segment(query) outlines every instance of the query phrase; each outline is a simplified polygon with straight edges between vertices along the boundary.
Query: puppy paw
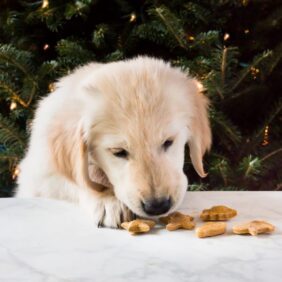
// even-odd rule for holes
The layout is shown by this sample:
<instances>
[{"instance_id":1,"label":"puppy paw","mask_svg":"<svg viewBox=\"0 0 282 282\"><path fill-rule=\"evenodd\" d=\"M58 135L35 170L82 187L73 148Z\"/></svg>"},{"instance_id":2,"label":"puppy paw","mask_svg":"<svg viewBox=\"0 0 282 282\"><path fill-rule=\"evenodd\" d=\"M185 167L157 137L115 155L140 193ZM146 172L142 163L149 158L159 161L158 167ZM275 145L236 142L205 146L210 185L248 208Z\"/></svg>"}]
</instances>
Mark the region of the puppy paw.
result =
<instances>
[{"instance_id":1,"label":"puppy paw","mask_svg":"<svg viewBox=\"0 0 282 282\"><path fill-rule=\"evenodd\" d=\"M92 220L96 226L101 227L120 228L122 222L134 220L137 216L132 212L121 202L113 195L109 195L100 197L89 197L89 195L80 199L80 206L91 216Z\"/></svg>"},{"instance_id":2,"label":"puppy paw","mask_svg":"<svg viewBox=\"0 0 282 282\"><path fill-rule=\"evenodd\" d=\"M96 212L98 221L97 226L100 227L120 228L122 222L129 221L130 221L136 218L135 214L131 212L128 208L115 197L111 197L104 199L102 204L100 206L98 211Z\"/></svg>"}]
</instances>

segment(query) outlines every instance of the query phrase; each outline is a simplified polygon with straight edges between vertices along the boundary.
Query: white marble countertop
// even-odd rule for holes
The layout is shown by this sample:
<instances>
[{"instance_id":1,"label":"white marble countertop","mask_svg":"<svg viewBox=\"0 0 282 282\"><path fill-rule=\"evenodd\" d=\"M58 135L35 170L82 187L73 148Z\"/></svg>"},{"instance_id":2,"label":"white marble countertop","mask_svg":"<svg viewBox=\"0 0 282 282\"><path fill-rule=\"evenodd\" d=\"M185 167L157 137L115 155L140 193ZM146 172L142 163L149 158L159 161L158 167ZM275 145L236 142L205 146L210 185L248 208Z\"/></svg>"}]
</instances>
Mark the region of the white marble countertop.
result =
<instances>
[{"instance_id":1,"label":"white marble countertop","mask_svg":"<svg viewBox=\"0 0 282 282\"><path fill-rule=\"evenodd\" d=\"M195 216L199 227L201 223L198 217L200 211L213 205L225 204L238 210L238 216L229 222L227 234L211 238L200 239L195 236L195 232L185 230L170 232L163 229L157 229L153 233L137 236L133 236L123 230L105 229L96 229L89 220L79 208L68 203L45 199L18 199L12 198L0 199L0 281L6 282L15 281L38 281L42 282L69 281L89 281L102 282L109 281L113 282L130 281L170 282L174 281L221 282L269 281L274 282L282 281L282 192L188 192L182 206L181 210ZM230 228L235 223L253 219L264 219L276 225L276 231L271 235L262 235L257 237L233 235Z\"/></svg>"}]
</instances>

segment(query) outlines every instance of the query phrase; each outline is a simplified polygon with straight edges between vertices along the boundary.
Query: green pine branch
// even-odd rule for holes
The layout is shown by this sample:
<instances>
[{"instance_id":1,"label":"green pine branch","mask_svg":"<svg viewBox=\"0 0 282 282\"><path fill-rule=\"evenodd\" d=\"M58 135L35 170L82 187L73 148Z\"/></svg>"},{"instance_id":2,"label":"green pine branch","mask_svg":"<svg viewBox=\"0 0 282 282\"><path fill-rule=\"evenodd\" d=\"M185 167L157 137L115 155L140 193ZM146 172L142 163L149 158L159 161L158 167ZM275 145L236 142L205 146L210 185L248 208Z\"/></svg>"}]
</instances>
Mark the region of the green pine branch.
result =
<instances>
[{"instance_id":1,"label":"green pine branch","mask_svg":"<svg viewBox=\"0 0 282 282\"><path fill-rule=\"evenodd\" d=\"M149 14L156 17L160 19L163 24L171 35L176 41L180 47L186 50L190 49L189 48L187 41L185 32L181 23L181 21L173 12L169 10L169 8L164 5L163 5L156 7L148 11Z\"/></svg>"},{"instance_id":2,"label":"green pine branch","mask_svg":"<svg viewBox=\"0 0 282 282\"><path fill-rule=\"evenodd\" d=\"M6 90L8 95L11 94L11 98L19 102L23 107L27 108L31 103L35 95L38 86L37 84L36 75L34 75L34 67L32 64L32 56L30 52L19 50L10 45L0 45L0 69L3 69L4 73L0 75L0 81L2 90ZM21 91L17 91L12 80L17 81L23 77L22 83L23 83ZM9 72L9 78L6 77ZM18 70L21 73L17 73Z\"/></svg>"},{"instance_id":3,"label":"green pine branch","mask_svg":"<svg viewBox=\"0 0 282 282\"><path fill-rule=\"evenodd\" d=\"M197 24L202 24L200 23L208 24L212 14L210 10L206 8L202 5L200 3L189 1L191 2L186 3L183 5L191 17L192 15Z\"/></svg>"},{"instance_id":4,"label":"green pine branch","mask_svg":"<svg viewBox=\"0 0 282 282\"><path fill-rule=\"evenodd\" d=\"M281 113L282 109L282 99L280 99L273 107L268 117L250 137L250 139L249 137L250 142L246 144L246 148L244 149L242 153L245 154L250 154L250 152L254 150L257 146L261 144L263 137L264 132L267 125L269 126L273 120L277 117L277 115Z\"/></svg>"},{"instance_id":5,"label":"green pine branch","mask_svg":"<svg viewBox=\"0 0 282 282\"><path fill-rule=\"evenodd\" d=\"M201 32L197 34L189 47L193 49L197 48L197 49L202 51L206 54L210 54L211 50L209 47L215 47L219 46L220 42L219 37L219 32L215 30L210 30L206 32Z\"/></svg>"},{"instance_id":6,"label":"green pine branch","mask_svg":"<svg viewBox=\"0 0 282 282\"><path fill-rule=\"evenodd\" d=\"M110 28L109 25L103 24L99 24L95 29L93 33L92 40L93 43L96 48L99 49L106 48L106 40L107 36L110 32Z\"/></svg>"},{"instance_id":7,"label":"green pine branch","mask_svg":"<svg viewBox=\"0 0 282 282\"><path fill-rule=\"evenodd\" d=\"M240 143L242 139L242 135L240 131L229 119L225 114L219 111L214 108L211 108L210 116L211 118L211 122L213 130L214 133L219 136L221 141L223 142L227 145L231 143L237 147Z\"/></svg>"},{"instance_id":8,"label":"green pine branch","mask_svg":"<svg viewBox=\"0 0 282 282\"><path fill-rule=\"evenodd\" d=\"M225 186L228 186L229 184L229 180L231 173L231 168L228 160L226 157L219 154L217 154L215 155L217 156L213 155L212 160L209 165L209 172L213 174L214 176L218 176L222 181Z\"/></svg>"},{"instance_id":9,"label":"green pine branch","mask_svg":"<svg viewBox=\"0 0 282 282\"><path fill-rule=\"evenodd\" d=\"M25 107L27 106L25 102L25 101L22 100L19 93L19 90L16 84L12 79L10 74L7 72L2 71L4 72L0 73L0 96L1 96L7 101L11 100L15 100Z\"/></svg>"},{"instance_id":10,"label":"green pine branch","mask_svg":"<svg viewBox=\"0 0 282 282\"><path fill-rule=\"evenodd\" d=\"M272 51L271 51L267 50L269 51L264 51L263 53L256 56L255 57L250 65L244 69L240 72L238 77L231 87L231 92L234 92L236 88L237 89L250 73L251 69L251 68L258 67L261 62L267 58L272 55Z\"/></svg>"},{"instance_id":11,"label":"green pine branch","mask_svg":"<svg viewBox=\"0 0 282 282\"><path fill-rule=\"evenodd\" d=\"M22 72L26 77L33 81L34 81L32 77L31 76L32 71L33 73L32 56L30 52L17 49L11 45L7 44L0 44L0 64L5 64L6 67L10 65L16 68Z\"/></svg>"},{"instance_id":12,"label":"green pine branch","mask_svg":"<svg viewBox=\"0 0 282 282\"><path fill-rule=\"evenodd\" d=\"M130 43L134 42L134 38L138 38L140 40L138 41L146 40L150 41L156 44L161 46L165 46L172 50L178 46L177 42L175 40L169 33L165 26L159 23L158 21L152 20L152 21L145 24L141 24L137 26L132 30L131 34Z\"/></svg>"},{"instance_id":13,"label":"green pine branch","mask_svg":"<svg viewBox=\"0 0 282 282\"><path fill-rule=\"evenodd\" d=\"M269 153L263 157L261 158L261 162L264 162L270 158L278 154L281 154L282 152L282 147L280 148L279 148Z\"/></svg>"},{"instance_id":14,"label":"green pine branch","mask_svg":"<svg viewBox=\"0 0 282 282\"><path fill-rule=\"evenodd\" d=\"M82 42L76 41L68 39L63 39L58 42L56 49L58 53L57 65L57 69L59 69L61 74L65 74L70 70L76 67L87 63L91 61L95 60L95 54L82 45L84 45L84 43Z\"/></svg>"},{"instance_id":15,"label":"green pine branch","mask_svg":"<svg viewBox=\"0 0 282 282\"><path fill-rule=\"evenodd\" d=\"M261 161L259 157L250 155L245 157L240 161L238 168L238 171L242 173L243 178L252 178L256 179L256 177L260 174L261 170Z\"/></svg>"},{"instance_id":16,"label":"green pine branch","mask_svg":"<svg viewBox=\"0 0 282 282\"><path fill-rule=\"evenodd\" d=\"M208 185L203 183L192 183L194 184L189 184L188 187L187 191L205 191L209 190L208 187Z\"/></svg>"},{"instance_id":17,"label":"green pine branch","mask_svg":"<svg viewBox=\"0 0 282 282\"><path fill-rule=\"evenodd\" d=\"M0 113L0 143L5 145L9 150L14 151L24 150L24 149L26 145L26 141L25 134L17 128L17 126L10 120L4 117Z\"/></svg>"},{"instance_id":18,"label":"green pine branch","mask_svg":"<svg viewBox=\"0 0 282 282\"><path fill-rule=\"evenodd\" d=\"M15 167L19 162L22 155L21 154L17 154L14 152L13 151L11 152L8 150L4 151L6 152L1 152L0 155L0 162L2 169L3 167L3 171L2 173L6 172L8 173L14 169Z\"/></svg>"}]
</instances>

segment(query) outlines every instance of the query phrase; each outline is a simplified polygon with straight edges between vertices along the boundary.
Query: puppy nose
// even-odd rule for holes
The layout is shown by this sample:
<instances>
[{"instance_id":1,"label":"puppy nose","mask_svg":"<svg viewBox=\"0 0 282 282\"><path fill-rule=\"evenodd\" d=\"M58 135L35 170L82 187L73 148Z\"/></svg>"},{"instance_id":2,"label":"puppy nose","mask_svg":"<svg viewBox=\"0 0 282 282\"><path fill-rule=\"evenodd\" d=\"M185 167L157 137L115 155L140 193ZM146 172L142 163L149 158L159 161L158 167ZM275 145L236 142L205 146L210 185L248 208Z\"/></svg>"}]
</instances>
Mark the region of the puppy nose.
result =
<instances>
[{"instance_id":1,"label":"puppy nose","mask_svg":"<svg viewBox=\"0 0 282 282\"><path fill-rule=\"evenodd\" d=\"M170 197L168 198L158 198L160 199L155 198L144 202L142 202L142 207L145 212L149 215L153 215L152 216L156 215L160 215L166 213L171 207L171 199Z\"/></svg>"}]
</instances>

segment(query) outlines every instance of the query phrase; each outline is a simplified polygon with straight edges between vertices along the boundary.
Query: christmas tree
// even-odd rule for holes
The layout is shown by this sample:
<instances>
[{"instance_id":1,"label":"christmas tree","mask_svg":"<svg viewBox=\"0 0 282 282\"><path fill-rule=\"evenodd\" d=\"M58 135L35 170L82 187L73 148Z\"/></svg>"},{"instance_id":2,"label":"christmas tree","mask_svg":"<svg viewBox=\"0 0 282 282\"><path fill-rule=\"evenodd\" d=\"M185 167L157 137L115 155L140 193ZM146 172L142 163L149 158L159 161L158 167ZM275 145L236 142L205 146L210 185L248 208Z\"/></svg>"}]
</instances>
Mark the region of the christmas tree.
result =
<instances>
[{"instance_id":1,"label":"christmas tree","mask_svg":"<svg viewBox=\"0 0 282 282\"><path fill-rule=\"evenodd\" d=\"M19 169L17 165L24 154L30 132L30 127L37 101L53 90L53 82L76 67L91 61L108 62L129 58L142 54L163 58L199 79L205 87L205 93L211 101L210 114L213 136L213 146L211 152L205 156L205 166L210 175L204 179L199 179L192 167L188 156L184 168L190 180L189 190L282 190L282 149L280 140L282 131L281 68L282 46L281 38L282 2L277 0L268 1L234 0L195 0L191 1L179 0L162 1L144 0L45 0L41 1L27 0L23 1L5 0L0 2L0 186L0 197L12 195Z\"/></svg>"}]
</instances>

